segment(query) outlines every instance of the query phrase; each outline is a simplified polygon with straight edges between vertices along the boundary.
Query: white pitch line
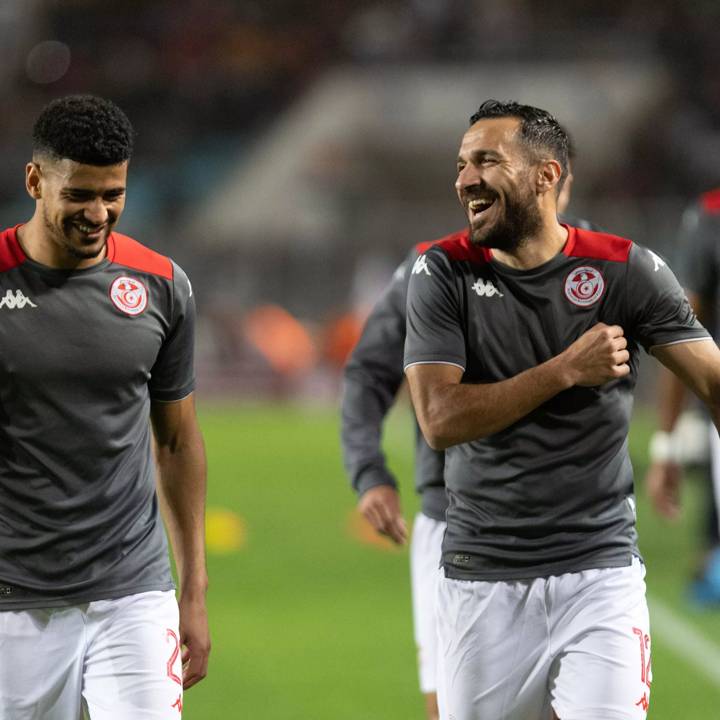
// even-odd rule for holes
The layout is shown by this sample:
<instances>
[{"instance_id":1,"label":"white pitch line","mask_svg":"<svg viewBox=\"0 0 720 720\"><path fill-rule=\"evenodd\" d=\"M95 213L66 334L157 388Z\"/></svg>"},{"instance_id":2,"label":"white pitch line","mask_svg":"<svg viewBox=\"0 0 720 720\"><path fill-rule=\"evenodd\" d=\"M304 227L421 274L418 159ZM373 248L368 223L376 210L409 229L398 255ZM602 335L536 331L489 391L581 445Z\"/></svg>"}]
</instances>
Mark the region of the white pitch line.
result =
<instances>
[{"instance_id":1,"label":"white pitch line","mask_svg":"<svg viewBox=\"0 0 720 720\"><path fill-rule=\"evenodd\" d=\"M720 687L720 646L704 637L701 632L662 602L655 597L647 596L650 609L651 633L662 639L663 644L668 646L716 685Z\"/></svg>"}]
</instances>

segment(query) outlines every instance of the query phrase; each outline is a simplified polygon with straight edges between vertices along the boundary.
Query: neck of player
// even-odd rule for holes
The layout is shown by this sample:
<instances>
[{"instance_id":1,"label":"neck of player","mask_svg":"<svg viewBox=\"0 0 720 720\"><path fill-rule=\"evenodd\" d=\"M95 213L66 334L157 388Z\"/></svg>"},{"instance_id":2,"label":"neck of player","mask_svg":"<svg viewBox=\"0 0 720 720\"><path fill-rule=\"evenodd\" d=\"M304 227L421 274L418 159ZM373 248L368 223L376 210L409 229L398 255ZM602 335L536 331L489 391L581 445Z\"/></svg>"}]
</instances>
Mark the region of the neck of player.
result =
<instances>
[{"instance_id":1,"label":"neck of player","mask_svg":"<svg viewBox=\"0 0 720 720\"><path fill-rule=\"evenodd\" d=\"M553 210L552 216L543 216L543 222L538 232L528 239L519 247L509 252L493 248L492 255L496 261L518 270L531 270L546 263L562 251L568 239L568 230L557 221L557 216Z\"/></svg>"}]
</instances>

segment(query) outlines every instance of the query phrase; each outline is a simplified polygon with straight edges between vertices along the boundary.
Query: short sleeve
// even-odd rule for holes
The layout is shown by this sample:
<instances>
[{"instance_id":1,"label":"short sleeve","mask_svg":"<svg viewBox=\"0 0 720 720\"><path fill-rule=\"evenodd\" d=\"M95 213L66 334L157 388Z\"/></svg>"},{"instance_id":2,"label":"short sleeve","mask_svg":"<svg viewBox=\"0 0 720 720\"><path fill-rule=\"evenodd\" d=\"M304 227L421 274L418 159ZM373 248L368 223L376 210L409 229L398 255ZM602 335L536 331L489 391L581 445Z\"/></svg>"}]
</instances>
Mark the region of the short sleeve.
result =
<instances>
[{"instance_id":1,"label":"short sleeve","mask_svg":"<svg viewBox=\"0 0 720 720\"><path fill-rule=\"evenodd\" d=\"M457 281L448 257L440 247L434 247L424 254L419 256L412 267L408 289L404 365L405 369L412 364L445 363L456 365L466 370L466 344L463 329L464 325L461 311L462 305L459 294Z\"/></svg>"},{"instance_id":2,"label":"short sleeve","mask_svg":"<svg viewBox=\"0 0 720 720\"><path fill-rule=\"evenodd\" d=\"M191 283L183 270L173 262L173 298L170 324L167 335L152 369L149 385L150 396L154 400L170 402L182 399L191 393L195 388L194 365L195 306Z\"/></svg>"},{"instance_id":3,"label":"short sleeve","mask_svg":"<svg viewBox=\"0 0 720 720\"><path fill-rule=\"evenodd\" d=\"M627 277L627 309L630 334L649 352L653 347L708 338L709 334L697 319L679 283L663 258L649 250L634 244L631 249L628 260Z\"/></svg>"}]
</instances>

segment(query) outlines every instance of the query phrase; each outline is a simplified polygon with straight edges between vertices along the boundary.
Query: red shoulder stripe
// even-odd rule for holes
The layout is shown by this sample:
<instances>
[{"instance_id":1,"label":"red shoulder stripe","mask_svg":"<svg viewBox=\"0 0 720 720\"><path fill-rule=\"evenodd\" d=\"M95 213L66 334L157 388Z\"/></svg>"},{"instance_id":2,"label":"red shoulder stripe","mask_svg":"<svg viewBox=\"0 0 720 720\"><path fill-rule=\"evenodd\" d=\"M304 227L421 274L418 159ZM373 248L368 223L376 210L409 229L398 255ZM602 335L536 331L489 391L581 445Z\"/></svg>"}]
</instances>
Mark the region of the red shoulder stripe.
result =
<instances>
[{"instance_id":1,"label":"red shoulder stripe","mask_svg":"<svg viewBox=\"0 0 720 720\"><path fill-rule=\"evenodd\" d=\"M471 242L468 230L464 230L441 240L438 244L446 253L451 259L460 261L467 260L480 264L488 263L491 259L491 253L488 248L478 247Z\"/></svg>"},{"instance_id":2,"label":"red shoulder stripe","mask_svg":"<svg viewBox=\"0 0 720 720\"><path fill-rule=\"evenodd\" d=\"M113 232L108 239L108 258L110 262L136 270L160 276L169 279L173 279L173 269L170 259L144 246L128 236Z\"/></svg>"},{"instance_id":3,"label":"red shoulder stripe","mask_svg":"<svg viewBox=\"0 0 720 720\"><path fill-rule=\"evenodd\" d=\"M621 262L626 262L632 245L632 241L615 235L576 228L571 226L567 226L569 233L568 241L563 252L567 256Z\"/></svg>"},{"instance_id":4,"label":"red shoulder stripe","mask_svg":"<svg viewBox=\"0 0 720 720\"><path fill-rule=\"evenodd\" d=\"M415 248L419 256L436 244L446 241L450 241L460 239L463 235L467 235L468 231L467 230L463 230L442 237L434 240L421 242L416 244Z\"/></svg>"},{"instance_id":5,"label":"red shoulder stripe","mask_svg":"<svg viewBox=\"0 0 720 720\"><path fill-rule=\"evenodd\" d=\"M17 239L17 229L19 225L16 226L5 230L0 233L0 272L4 272L20 265L27 259Z\"/></svg>"},{"instance_id":6,"label":"red shoulder stripe","mask_svg":"<svg viewBox=\"0 0 720 720\"><path fill-rule=\"evenodd\" d=\"M706 212L713 214L720 213L720 188L717 188L701 195L701 205Z\"/></svg>"}]
</instances>

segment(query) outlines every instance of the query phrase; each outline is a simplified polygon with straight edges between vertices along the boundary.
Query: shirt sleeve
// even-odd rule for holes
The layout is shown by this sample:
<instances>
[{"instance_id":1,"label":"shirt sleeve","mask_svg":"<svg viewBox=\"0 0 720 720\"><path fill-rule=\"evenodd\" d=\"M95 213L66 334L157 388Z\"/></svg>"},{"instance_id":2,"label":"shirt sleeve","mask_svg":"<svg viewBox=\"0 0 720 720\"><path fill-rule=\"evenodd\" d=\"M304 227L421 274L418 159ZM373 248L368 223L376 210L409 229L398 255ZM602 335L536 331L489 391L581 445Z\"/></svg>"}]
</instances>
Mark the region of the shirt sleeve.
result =
<instances>
[{"instance_id":1,"label":"shirt sleeve","mask_svg":"<svg viewBox=\"0 0 720 720\"><path fill-rule=\"evenodd\" d=\"M464 371L466 367L466 343L463 328L462 303L457 281L448 257L442 249L436 246L418 258L412 268L408 291L406 323L407 323L404 362L405 369L412 364L441 363L457 365Z\"/></svg>"},{"instance_id":2,"label":"shirt sleeve","mask_svg":"<svg viewBox=\"0 0 720 720\"><path fill-rule=\"evenodd\" d=\"M361 495L370 488L379 485L398 486L387 466L381 447L382 425L404 378L402 366L405 331L405 309L409 272L417 253L413 250L409 257L397 268L390 283L368 317L360 338L344 370L341 410L341 439L344 464L353 488Z\"/></svg>"},{"instance_id":3,"label":"shirt sleeve","mask_svg":"<svg viewBox=\"0 0 720 720\"><path fill-rule=\"evenodd\" d=\"M190 281L182 269L173 262L173 295L170 325L165 339L152 369L149 385L150 397L154 400L169 402L179 400L190 394L195 389L194 364L195 305Z\"/></svg>"},{"instance_id":4,"label":"shirt sleeve","mask_svg":"<svg viewBox=\"0 0 720 720\"><path fill-rule=\"evenodd\" d=\"M678 243L678 277L684 288L706 299L713 299L717 285L717 264L715 257L718 240L718 227L711 222L698 203L687 209L683 215L679 232Z\"/></svg>"},{"instance_id":5,"label":"shirt sleeve","mask_svg":"<svg viewBox=\"0 0 720 720\"><path fill-rule=\"evenodd\" d=\"M686 342L708 338L709 334L697 319L679 283L665 261L652 251L634 244L631 249L628 260L627 277L627 305L629 334L635 339L649 352L656 346Z\"/></svg>"}]
</instances>

